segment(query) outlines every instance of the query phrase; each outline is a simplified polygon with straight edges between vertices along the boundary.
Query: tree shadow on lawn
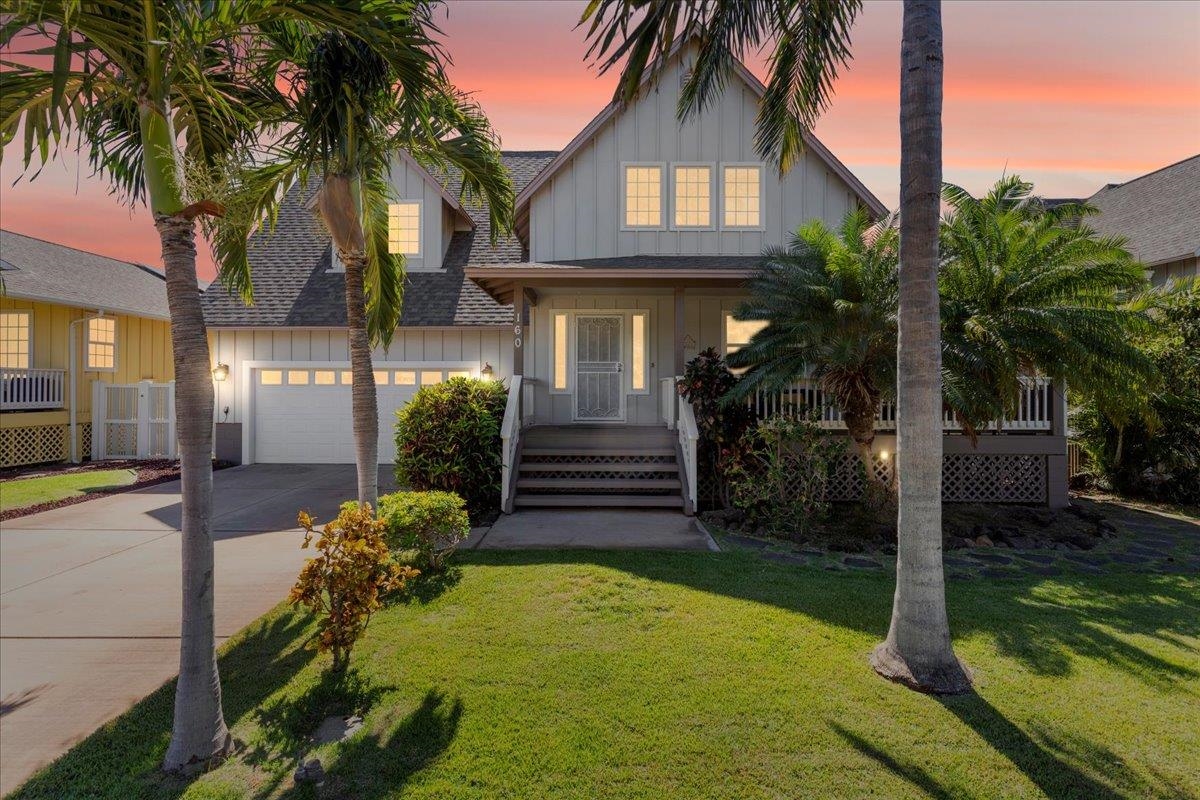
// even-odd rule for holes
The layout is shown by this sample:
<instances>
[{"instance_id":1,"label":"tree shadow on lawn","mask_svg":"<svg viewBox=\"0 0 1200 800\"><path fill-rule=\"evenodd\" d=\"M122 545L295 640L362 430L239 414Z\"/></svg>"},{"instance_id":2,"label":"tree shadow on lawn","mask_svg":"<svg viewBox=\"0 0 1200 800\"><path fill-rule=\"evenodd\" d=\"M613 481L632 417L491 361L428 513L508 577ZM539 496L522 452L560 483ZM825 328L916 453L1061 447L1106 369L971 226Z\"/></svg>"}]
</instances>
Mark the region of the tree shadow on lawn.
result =
<instances>
[{"instance_id":1,"label":"tree shadow on lawn","mask_svg":"<svg viewBox=\"0 0 1200 800\"><path fill-rule=\"evenodd\" d=\"M24 783L7 799L44 798L148 797L177 798L185 792L192 781L164 776L159 769L169 743L176 681L172 679L124 714L106 724ZM258 707L285 684L315 656L303 646L312 631L307 615L285 612L268 615L231 641L219 659L225 717L232 724Z\"/></svg>"},{"instance_id":2,"label":"tree shadow on lawn","mask_svg":"<svg viewBox=\"0 0 1200 800\"><path fill-rule=\"evenodd\" d=\"M956 637L980 633L990 636L999 652L1041 676L1068 676L1076 657L1099 659L1145 682L1165 688L1200 676L1198 668L1167 659L1129 640L1132 635L1144 636L1170 647L1180 647L1181 641L1200 636L1200 581L1186 576L1109 575L1097 576L1067 573L1049 579L1038 576L948 584L947 595L952 632ZM604 566L652 580L682 585L700 591L770 605L801 613L831 625L861 631L882 640L886 633L895 585L892 573L838 572L772 563L747 553L688 553L641 551L545 550L505 551L472 551L463 557L466 563L491 565L556 563Z\"/></svg>"}]
</instances>

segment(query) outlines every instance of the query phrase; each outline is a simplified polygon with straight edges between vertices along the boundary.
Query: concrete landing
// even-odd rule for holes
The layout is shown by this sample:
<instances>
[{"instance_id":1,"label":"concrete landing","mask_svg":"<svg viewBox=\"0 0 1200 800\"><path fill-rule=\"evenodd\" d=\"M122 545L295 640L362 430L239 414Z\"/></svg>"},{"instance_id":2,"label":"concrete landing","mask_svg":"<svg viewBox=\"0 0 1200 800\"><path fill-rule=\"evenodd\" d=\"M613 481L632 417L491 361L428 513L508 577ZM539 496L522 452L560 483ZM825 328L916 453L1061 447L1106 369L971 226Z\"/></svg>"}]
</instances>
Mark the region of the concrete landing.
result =
<instances>
[{"instance_id":1,"label":"concrete landing","mask_svg":"<svg viewBox=\"0 0 1200 800\"><path fill-rule=\"evenodd\" d=\"M565 548L682 550L705 551L711 549L709 537L695 525L693 518L671 511L611 509L546 509L542 510L522 510L510 515L503 515L475 544L475 549L558 549Z\"/></svg>"}]
</instances>

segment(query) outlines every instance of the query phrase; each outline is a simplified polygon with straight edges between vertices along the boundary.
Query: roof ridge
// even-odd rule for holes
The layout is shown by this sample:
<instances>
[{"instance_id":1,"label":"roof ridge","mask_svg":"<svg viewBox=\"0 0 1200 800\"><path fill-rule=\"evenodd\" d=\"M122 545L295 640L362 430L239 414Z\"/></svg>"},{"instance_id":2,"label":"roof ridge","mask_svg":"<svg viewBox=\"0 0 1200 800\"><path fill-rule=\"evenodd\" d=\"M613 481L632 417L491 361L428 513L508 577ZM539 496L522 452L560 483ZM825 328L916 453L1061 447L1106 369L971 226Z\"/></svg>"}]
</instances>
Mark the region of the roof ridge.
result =
<instances>
[{"instance_id":1,"label":"roof ridge","mask_svg":"<svg viewBox=\"0 0 1200 800\"><path fill-rule=\"evenodd\" d=\"M550 150L542 149L540 150L502 150L500 155L507 156L515 156L519 155L530 156L556 156L561 151L555 150Z\"/></svg>"},{"instance_id":2,"label":"roof ridge","mask_svg":"<svg viewBox=\"0 0 1200 800\"><path fill-rule=\"evenodd\" d=\"M1200 159L1200 153L1197 153L1151 171L1120 183L1107 183L1093 194L1093 197L1103 191L1114 188L1122 188L1141 180L1151 177L1163 171L1171 169L1193 160Z\"/></svg>"},{"instance_id":3,"label":"roof ridge","mask_svg":"<svg viewBox=\"0 0 1200 800\"><path fill-rule=\"evenodd\" d=\"M66 244L4 228L0 228L0 232L20 237L71 250L88 255L102 258L139 269L165 281L165 275L161 272L148 265L122 259Z\"/></svg>"}]
</instances>

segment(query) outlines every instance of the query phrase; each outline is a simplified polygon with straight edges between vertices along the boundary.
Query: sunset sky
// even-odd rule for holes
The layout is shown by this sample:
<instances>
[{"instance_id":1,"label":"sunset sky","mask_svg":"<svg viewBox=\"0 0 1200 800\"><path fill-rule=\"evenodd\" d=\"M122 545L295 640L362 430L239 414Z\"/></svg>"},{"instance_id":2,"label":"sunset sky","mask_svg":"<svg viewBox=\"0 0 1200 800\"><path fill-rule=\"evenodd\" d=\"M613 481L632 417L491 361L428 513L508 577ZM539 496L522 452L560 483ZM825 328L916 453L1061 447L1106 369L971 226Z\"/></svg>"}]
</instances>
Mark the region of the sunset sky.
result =
<instances>
[{"instance_id":1,"label":"sunset sky","mask_svg":"<svg viewBox=\"0 0 1200 800\"><path fill-rule=\"evenodd\" d=\"M1123 181L1200 152L1200 2L948 2L944 4L946 75L944 119L944 171L947 179L980 191L1007 170L1033 180L1043 196L1088 196L1105 183ZM475 92L507 149L560 149L609 101L616 75L599 76L584 60L584 31L574 29L583 2L454 0L442 25L453 63L449 73L460 88ZM854 60L838 82L832 108L816 127L816 135L891 208L898 200L898 109L900 4L869 1L852 35ZM145 209L124 210L73 157L47 167L35 181L12 183L21 174L19 140L7 150L0 171L0 223L4 228L151 265L159 264L157 238ZM210 256L203 254L201 271L206 279L214 273ZM749 64L761 76L761 56Z\"/></svg>"}]
</instances>

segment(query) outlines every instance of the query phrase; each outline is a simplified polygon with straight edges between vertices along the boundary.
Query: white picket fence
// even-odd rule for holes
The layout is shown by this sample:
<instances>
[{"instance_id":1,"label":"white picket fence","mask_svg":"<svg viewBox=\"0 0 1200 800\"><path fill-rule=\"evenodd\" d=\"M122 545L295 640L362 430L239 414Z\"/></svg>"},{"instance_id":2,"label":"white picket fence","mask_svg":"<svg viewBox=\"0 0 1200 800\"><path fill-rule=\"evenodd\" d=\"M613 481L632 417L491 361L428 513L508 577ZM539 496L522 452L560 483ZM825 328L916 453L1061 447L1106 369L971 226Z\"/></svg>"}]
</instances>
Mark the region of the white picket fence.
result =
<instances>
[{"instance_id":1,"label":"white picket fence","mask_svg":"<svg viewBox=\"0 0 1200 800\"><path fill-rule=\"evenodd\" d=\"M92 456L94 460L127 458L131 459L172 458L177 457L177 439L175 425L175 382L157 383L143 381L136 384L111 384L100 382L93 383L92 411Z\"/></svg>"}]
</instances>

